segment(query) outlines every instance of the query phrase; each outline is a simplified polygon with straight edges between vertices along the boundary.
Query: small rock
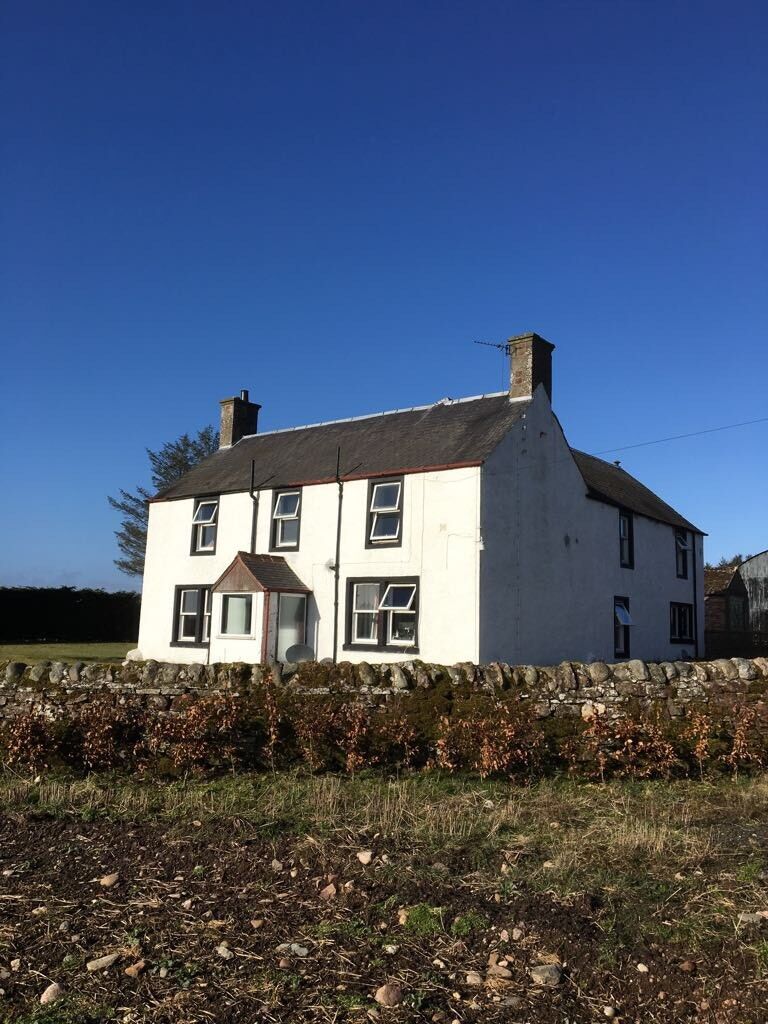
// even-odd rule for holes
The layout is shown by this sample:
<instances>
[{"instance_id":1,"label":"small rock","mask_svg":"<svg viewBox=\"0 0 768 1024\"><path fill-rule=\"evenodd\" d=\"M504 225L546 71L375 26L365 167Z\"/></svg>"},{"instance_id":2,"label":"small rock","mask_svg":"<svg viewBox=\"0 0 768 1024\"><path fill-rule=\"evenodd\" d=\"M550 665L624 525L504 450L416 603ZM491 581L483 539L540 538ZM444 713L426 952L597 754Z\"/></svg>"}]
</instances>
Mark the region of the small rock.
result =
<instances>
[{"instance_id":1,"label":"small rock","mask_svg":"<svg viewBox=\"0 0 768 1024\"><path fill-rule=\"evenodd\" d=\"M281 969L286 969L290 967L291 963L290 959L285 958L281 958L278 963L278 967Z\"/></svg>"},{"instance_id":2,"label":"small rock","mask_svg":"<svg viewBox=\"0 0 768 1024\"><path fill-rule=\"evenodd\" d=\"M359 851L356 856L359 862L363 865L368 865L372 862L373 856L373 852L369 850L365 850L363 851Z\"/></svg>"},{"instance_id":3,"label":"small rock","mask_svg":"<svg viewBox=\"0 0 768 1024\"><path fill-rule=\"evenodd\" d=\"M637 971L640 973L648 973L649 969L647 965L643 963L638 963L636 966Z\"/></svg>"},{"instance_id":4,"label":"small rock","mask_svg":"<svg viewBox=\"0 0 768 1024\"><path fill-rule=\"evenodd\" d=\"M509 979L512 977L512 972L507 967L497 964L492 964L487 969L486 976L491 977Z\"/></svg>"},{"instance_id":5,"label":"small rock","mask_svg":"<svg viewBox=\"0 0 768 1024\"><path fill-rule=\"evenodd\" d=\"M108 954L90 961L86 965L86 967L89 972L93 972L106 969L110 967L116 962L119 957L118 953Z\"/></svg>"},{"instance_id":6,"label":"small rock","mask_svg":"<svg viewBox=\"0 0 768 1024\"><path fill-rule=\"evenodd\" d=\"M10 961L10 966L11 970L15 972L19 971L21 964L21 959L17 958Z\"/></svg>"},{"instance_id":7,"label":"small rock","mask_svg":"<svg viewBox=\"0 0 768 1024\"><path fill-rule=\"evenodd\" d=\"M142 959L131 965L125 969L124 973L128 976L133 978L137 978L146 965L144 960Z\"/></svg>"},{"instance_id":8,"label":"small rock","mask_svg":"<svg viewBox=\"0 0 768 1024\"><path fill-rule=\"evenodd\" d=\"M108 874L99 879L99 884L105 888L111 888L119 881L119 872L114 873Z\"/></svg>"},{"instance_id":9,"label":"small rock","mask_svg":"<svg viewBox=\"0 0 768 1024\"><path fill-rule=\"evenodd\" d=\"M617 1012L615 1007L609 1005L605 1005L602 1011L604 1016L609 1019L612 1019L616 1017Z\"/></svg>"},{"instance_id":10,"label":"small rock","mask_svg":"<svg viewBox=\"0 0 768 1024\"><path fill-rule=\"evenodd\" d=\"M250 923L253 929L256 930L260 929L264 923L264 919L251 919Z\"/></svg>"},{"instance_id":11,"label":"small rock","mask_svg":"<svg viewBox=\"0 0 768 1024\"><path fill-rule=\"evenodd\" d=\"M759 928L766 923L765 919L761 913L753 913L743 912L739 914L737 922L737 928L738 930Z\"/></svg>"},{"instance_id":12,"label":"small rock","mask_svg":"<svg viewBox=\"0 0 768 1024\"><path fill-rule=\"evenodd\" d=\"M511 937L513 941L518 941L522 939L524 935L523 929L516 927L512 929Z\"/></svg>"},{"instance_id":13,"label":"small rock","mask_svg":"<svg viewBox=\"0 0 768 1024\"><path fill-rule=\"evenodd\" d=\"M533 981L538 985L546 987L554 987L560 984L562 977L562 970L559 966L552 964L545 964L543 965L538 965L530 969L529 973Z\"/></svg>"},{"instance_id":14,"label":"small rock","mask_svg":"<svg viewBox=\"0 0 768 1024\"><path fill-rule=\"evenodd\" d=\"M552 870L555 866L555 862L551 860L547 860L542 863L542 869Z\"/></svg>"},{"instance_id":15,"label":"small rock","mask_svg":"<svg viewBox=\"0 0 768 1024\"><path fill-rule=\"evenodd\" d=\"M159 977L161 978L165 978L167 977L169 972L167 967L161 967L158 972Z\"/></svg>"},{"instance_id":16,"label":"small rock","mask_svg":"<svg viewBox=\"0 0 768 1024\"><path fill-rule=\"evenodd\" d=\"M181 905L183 909L187 910L191 910L194 901L190 898L183 901Z\"/></svg>"},{"instance_id":17,"label":"small rock","mask_svg":"<svg viewBox=\"0 0 768 1024\"><path fill-rule=\"evenodd\" d=\"M398 912L398 923L401 925L405 925L408 919L409 913L408 909L402 907Z\"/></svg>"},{"instance_id":18,"label":"small rock","mask_svg":"<svg viewBox=\"0 0 768 1024\"><path fill-rule=\"evenodd\" d=\"M45 916L48 912L48 908L44 906L34 908L31 912L33 916Z\"/></svg>"},{"instance_id":19,"label":"small rock","mask_svg":"<svg viewBox=\"0 0 768 1024\"><path fill-rule=\"evenodd\" d=\"M472 986L481 986L483 983L483 979L479 972L473 971L469 971L466 976L466 984Z\"/></svg>"},{"instance_id":20,"label":"small rock","mask_svg":"<svg viewBox=\"0 0 768 1024\"><path fill-rule=\"evenodd\" d=\"M325 901L329 901L335 898L337 894L337 889L334 883L330 883L320 891L319 898Z\"/></svg>"},{"instance_id":21,"label":"small rock","mask_svg":"<svg viewBox=\"0 0 768 1024\"><path fill-rule=\"evenodd\" d=\"M282 872L283 868L283 863L276 859L273 859L271 863L271 868L274 873L278 873Z\"/></svg>"},{"instance_id":22,"label":"small rock","mask_svg":"<svg viewBox=\"0 0 768 1024\"><path fill-rule=\"evenodd\" d=\"M695 973L697 968L696 962L689 960L685 960L679 964L679 968L682 972L687 973Z\"/></svg>"},{"instance_id":23,"label":"small rock","mask_svg":"<svg viewBox=\"0 0 768 1024\"><path fill-rule=\"evenodd\" d=\"M290 943L290 951L296 956L303 958L307 957L309 952L308 948L304 947L297 943Z\"/></svg>"},{"instance_id":24,"label":"small rock","mask_svg":"<svg viewBox=\"0 0 768 1024\"><path fill-rule=\"evenodd\" d=\"M228 948L228 944L226 942L222 942L219 946L216 947L216 953L223 959L228 960L233 958L234 956L233 952Z\"/></svg>"},{"instance_id":25,"label":"small rock","mask_svg":"<svg viewBox=\"0 0 768 1024\"><path fill-rule=\"evenodd\" d=\"M389 955L393 955L397 953L399 946L395 944L388 944L383 947L383 952Z\"/></svg>"},{"instance_id":26,"label":"small rock","mask_svg":"<svg viewBox=\"0 0 768 1024\"><path fill-rule=\"evenodd\" d=\"M62 996L63 992L59 984L54 982L49 985L43 992L40 997L40 1004L50 1004L55 1002Z\"/></svg>"},{"instance_id":27,"label":"small rock","mask_svg":"<svg viewBox=\"0 0 768 1024\"><path fill-rule=\"evenodd\" d=\"M402 1002L403 996L401 987L395 983L386 984L377 989L374 997L376 1002L381 1005L387 1007L393 1007L398 1005Z\"/></svg>"}]
</instances>

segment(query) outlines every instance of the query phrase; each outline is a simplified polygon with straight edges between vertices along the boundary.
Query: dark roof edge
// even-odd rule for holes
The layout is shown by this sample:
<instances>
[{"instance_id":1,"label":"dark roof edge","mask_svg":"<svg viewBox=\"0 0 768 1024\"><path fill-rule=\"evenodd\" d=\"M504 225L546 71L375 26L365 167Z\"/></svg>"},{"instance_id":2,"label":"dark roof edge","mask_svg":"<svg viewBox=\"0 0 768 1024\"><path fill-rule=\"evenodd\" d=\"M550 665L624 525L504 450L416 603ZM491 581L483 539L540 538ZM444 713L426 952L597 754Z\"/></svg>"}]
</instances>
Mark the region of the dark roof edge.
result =
<instances>
[{"instance_id":1,"label":"dark roof edge","mask_svg":"<svg viewBox=\"0 0 768 1024\"><path fill-rule=\"evenodd\" d=\"M345 483L354 481L380 478L392 476L401 476L422 473L474 467L484 464L485 459L475 459L448 463L406 468L393 468L381 471L362 473L353 473L342 475L341 481ZM293 479L277 482L266 489L271 490L278 488L319 485L332 483L336 483L336 478L334 476L315 479ZM203 492L198 495L164 496L162 492L148 499L149 503L189 500L202 496ZM211 494L237 494L250 492L248 486L231 490L221 490L214 492L204 492Z\"/></svg>"}]
</instances>

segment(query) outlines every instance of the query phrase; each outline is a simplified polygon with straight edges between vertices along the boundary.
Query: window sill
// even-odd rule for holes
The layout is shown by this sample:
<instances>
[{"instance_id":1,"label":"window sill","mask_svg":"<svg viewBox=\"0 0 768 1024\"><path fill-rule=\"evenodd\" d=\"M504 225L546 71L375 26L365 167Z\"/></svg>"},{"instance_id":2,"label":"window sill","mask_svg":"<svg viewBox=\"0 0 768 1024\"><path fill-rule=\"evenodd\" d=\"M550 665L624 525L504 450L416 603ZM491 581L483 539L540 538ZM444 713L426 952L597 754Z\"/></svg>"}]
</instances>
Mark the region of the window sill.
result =
<instances>
[{"instance_id":1,"label":"window sill","mask_svg":"<svg viewBox=\"0 0 768 1024\"><path fill-rule=\"evenodd\" d=\"M419 654L419 647L414 645L408 646L384 645L374 645L351 643L345 643L342 648L345 651L362 651L360 652L415 654Z\"/></svg>"},{"instance_id":2,"label":"window sill","mask_svg":"<svg viewBox=\"0 0 768 1024\"><path fill-rule=\"evenodd\" d=\"M211 556L216 554L215 548L211 550L194 550L190 552L191 556L195 557L200 556Z\"/></svg>"},{"instance_id":3,"label":"window sill","mask_svg":"<svg viewBox=\"0 0 768 1024\"><path fill-rule=\"evenodd\" d=\"M670 637L669 643L674 644L694 644L694 637L684 638L680 638Z\"/></svg>"},{"instance_id":4,"label":"window sill","mask_svg":"<svg viewBox=\"0 0 768 1024\"><path fill-rule=\"evenodd\" d=\"M189 648L206 649L209 645L208 641L197 642L187 641L171 641L169 646L176 648Z\"/></svg>"},{"instance_id":5,"label":"window sill","mask_svg":"<svg viewBox=\"0 0 768 1024\"><path fill-rule=\"evenodd\" d=\"M251 634L219 634L214 637L215 640L256 640L255 636Z\"/></svg>"}]
</instances>

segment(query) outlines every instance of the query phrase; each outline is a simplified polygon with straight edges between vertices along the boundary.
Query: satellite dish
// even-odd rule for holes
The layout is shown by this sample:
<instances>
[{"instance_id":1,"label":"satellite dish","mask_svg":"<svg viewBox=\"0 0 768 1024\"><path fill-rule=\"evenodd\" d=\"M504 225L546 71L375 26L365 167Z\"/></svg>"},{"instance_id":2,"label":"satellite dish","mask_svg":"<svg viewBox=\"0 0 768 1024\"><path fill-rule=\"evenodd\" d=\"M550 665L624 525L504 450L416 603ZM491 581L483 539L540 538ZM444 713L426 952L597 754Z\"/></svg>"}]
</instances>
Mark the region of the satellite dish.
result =
<instances>
[{"instance_id":1,"label":"satellite dish","mask_svg":"<svg viewBox=\"0 0 768 1024\"><path fill-rule=\"evenodd\" d=\"M285 655L286 661L293 663L297 663L315 660L315 653L313 648L305 644L297 644L288 648Z\"/></svg>"}]
</instances>

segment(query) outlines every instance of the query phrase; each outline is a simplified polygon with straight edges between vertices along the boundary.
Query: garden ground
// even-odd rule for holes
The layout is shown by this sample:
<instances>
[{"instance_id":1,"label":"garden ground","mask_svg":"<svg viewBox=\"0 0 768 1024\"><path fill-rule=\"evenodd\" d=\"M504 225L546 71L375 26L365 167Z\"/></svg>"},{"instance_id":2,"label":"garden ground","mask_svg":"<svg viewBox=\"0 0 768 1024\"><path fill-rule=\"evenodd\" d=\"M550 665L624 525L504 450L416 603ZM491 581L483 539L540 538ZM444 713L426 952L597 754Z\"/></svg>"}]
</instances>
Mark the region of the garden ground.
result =
<instances>
[{"instance_id":1,"label":"garden ground","mask_svg":"<svg viewBox=\"0 0 768 1024\"><path fill-rule=\"evenodd\" d=\"M122 662L127 652L137 645L133 643L99 643L23 644L0 644L0 661L8 660L31 664L41 661L56 661L72 664L78 661L87 663L108 662Z\"/></svg>"},{"instance_id":2,"label":"garden ground","mask_svg":"<svg viewBox=\"0 0 768 1024\"><path fill-rule=\"evenodd\" d=\"M611 1019L628 1022L753 1024L767 1020L768 989L768 776L736 780L592 784L547 780L526 787L432 774L399 778L314 776L289 772L170 783L105 776L84 779L0 777L0 1021L53 1024L98 1022L391 1022L584 1022ZM541 964L561 968L559 984L543 988L529 973ZM374 993L387 982L400 1002L390 1009L376 1003ZM39 1006L40 994L55 981L65 995L49 1007ZM88 971L89 961L114 956L108 967Z\"/></svg>"}]
</instances>

